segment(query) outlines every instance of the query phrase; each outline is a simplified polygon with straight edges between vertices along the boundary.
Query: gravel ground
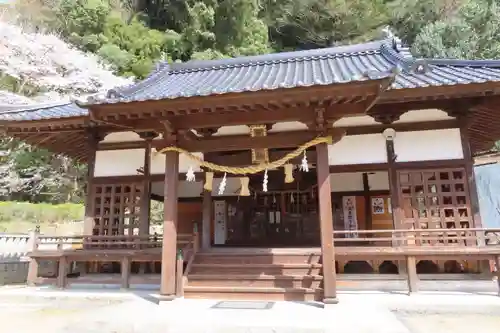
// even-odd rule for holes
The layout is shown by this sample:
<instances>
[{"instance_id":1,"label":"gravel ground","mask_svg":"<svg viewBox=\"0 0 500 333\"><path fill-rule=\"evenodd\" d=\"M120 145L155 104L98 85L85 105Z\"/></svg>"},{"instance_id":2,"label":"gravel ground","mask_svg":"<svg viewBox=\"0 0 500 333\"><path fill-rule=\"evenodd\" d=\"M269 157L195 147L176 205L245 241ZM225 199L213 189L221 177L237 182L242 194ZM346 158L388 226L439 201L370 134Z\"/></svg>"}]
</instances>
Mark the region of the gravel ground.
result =
<instances>
[{"instance_id":1,"label":"gravel ground","mask_svg":"<svg viewBox=\"0 0 500 333\"><path fill-rule=\"evenodd\" d=\"M153 295L145 293L101 292L94 293L71 291L66 292L33 290L29 288L20 288L16 290L5 290L0 287L0 320L2 324L0 331L4 333L172 333L324 333L451 333L474 332L481 333L500 332L500 297L465 294L421 294L410 296L386 293L368 293L364 292L339 295L340 303L328 309L323 309L318 303L274 302L269 310L213 309L215 301L201 300L177 300L166 305L158 305Z\"/></svg>"}]
</instances>

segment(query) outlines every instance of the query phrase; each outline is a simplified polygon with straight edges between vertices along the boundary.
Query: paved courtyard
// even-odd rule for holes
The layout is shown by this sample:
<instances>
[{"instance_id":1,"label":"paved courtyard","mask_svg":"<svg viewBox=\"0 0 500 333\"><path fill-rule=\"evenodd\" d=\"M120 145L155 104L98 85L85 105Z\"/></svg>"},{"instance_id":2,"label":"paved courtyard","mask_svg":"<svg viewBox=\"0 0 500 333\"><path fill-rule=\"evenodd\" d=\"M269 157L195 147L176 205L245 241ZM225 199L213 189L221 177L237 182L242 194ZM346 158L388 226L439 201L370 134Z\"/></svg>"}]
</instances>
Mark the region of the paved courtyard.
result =
<instances>
[{"instance_id":1,"label":"paved courtyard","mask_svg":"<svg viewBox=\"0 0 500 333\"><path fill-rule=\"evenodd\" d=\"M223 302L200 300L177 300L166 305L159 305L154 294L145 291L132 293L100 290L92 292L83 290L57 291L46 289L35 289L21 286L17 287L0 288L0 310L1 332L32 333L86 333L90 332L103 333L240 333L300 333L304 332L367 333L449 333L476 332L481 333L500 332L500 298L493 292L468 293L452 291L442 292L428 291L410 296L395 292L354 292L342 291L339 295L340 303L326 310L316 303L282 302Z\"/></svg>"}]
</instances>

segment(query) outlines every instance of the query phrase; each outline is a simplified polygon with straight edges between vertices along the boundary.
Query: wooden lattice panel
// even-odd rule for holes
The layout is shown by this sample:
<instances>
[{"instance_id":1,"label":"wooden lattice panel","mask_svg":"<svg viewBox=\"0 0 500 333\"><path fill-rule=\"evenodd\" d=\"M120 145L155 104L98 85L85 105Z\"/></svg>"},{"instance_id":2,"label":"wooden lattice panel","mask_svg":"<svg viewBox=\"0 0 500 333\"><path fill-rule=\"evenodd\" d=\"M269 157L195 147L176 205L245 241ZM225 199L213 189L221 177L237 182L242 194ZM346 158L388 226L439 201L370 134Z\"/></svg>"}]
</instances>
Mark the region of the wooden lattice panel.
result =
<instances>
[{"instance_id":1,"label":"wooden lattice panel","mask_svg":"<svg viewBox=\"0 0 500 333\"><path fill-rule=\"evenodd\" d=\"M138 234L139 226L140 204L140 199L142 188L142 183L129 183L127 184L101 184L93 186L93 201L94 221L93 235L131 235Z\"/></svg>"},{"instance_id":2,"label":"wooden lattice panel","mask_svg":"<svg viewBox=\"0 0 500 333\"><path fill-rule=\"evenodd\" d=\"M448 168L446 169L402 170L398 171L399 193L403 210L403 216L402 221L405 229L441 229L468 228L472 226L472 220L470 206L470 200L467 182L466 172L464 168Z\"/></svg>"}]
</instances>

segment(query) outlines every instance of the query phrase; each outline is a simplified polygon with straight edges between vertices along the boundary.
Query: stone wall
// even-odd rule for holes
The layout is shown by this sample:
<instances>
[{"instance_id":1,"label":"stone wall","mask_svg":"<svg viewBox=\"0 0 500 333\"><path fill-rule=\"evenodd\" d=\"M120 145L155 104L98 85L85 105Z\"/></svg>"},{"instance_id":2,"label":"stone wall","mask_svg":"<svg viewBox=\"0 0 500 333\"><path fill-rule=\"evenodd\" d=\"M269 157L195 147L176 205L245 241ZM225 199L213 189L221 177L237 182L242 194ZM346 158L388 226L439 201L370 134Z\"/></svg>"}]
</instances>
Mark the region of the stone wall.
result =
<instances>
[{"instance_id":1,"label":"stone wall","mask_svg":"<svg viewBox=\"0 0 500 333\"><path fill-rule=\"evenodd\" d=\"M29 252L31 244L28 234L0 234L0 285L15 284L25 283L27 279L29 259L26 255ZM41 261L39 269L39 275L44 276L55 276L57 272L57 266L55 262L47 261Z\"/></svg>"}]
</instances>

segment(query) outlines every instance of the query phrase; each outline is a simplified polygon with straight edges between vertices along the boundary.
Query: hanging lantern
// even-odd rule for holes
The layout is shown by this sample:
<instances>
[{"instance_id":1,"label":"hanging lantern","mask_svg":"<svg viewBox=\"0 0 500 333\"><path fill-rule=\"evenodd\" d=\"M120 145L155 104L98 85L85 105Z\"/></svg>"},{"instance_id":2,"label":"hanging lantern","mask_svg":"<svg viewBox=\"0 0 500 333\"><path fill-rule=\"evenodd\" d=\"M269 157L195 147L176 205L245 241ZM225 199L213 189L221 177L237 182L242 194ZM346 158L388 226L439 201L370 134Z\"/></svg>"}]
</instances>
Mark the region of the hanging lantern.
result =
<instances>
[{"instance_id":1,"label":"hanging lantern","mask_svg":"<svg viewBox=\"0 0 500 333\"><path fill-rule=\"evenodd\" d=\"M213 177L214 176L213 172L206 172L205 175L205 180L204 189L208 191L212 191Z\"/></svg>"},{"instance_id":2,"label":"hanging lantern","mask_svg":"<svg viewBox=\"0 0 500 333\"><path fill-rule=\"evenodd\" d=\"M186 181L190 182L194 182L195 180L195 175L194 170L192 166L190 166L186 174Z\"/></svg>"},{"instance_id":3,"label":"hanging lantern","mask_svg":"<svg viewBox=\"0 0 500 333\"><path fill-rule=\"evenodd\" d=\"M286 164L284 165L285 179L285 183L291 183L294 181L293 174L293 165L291 164Z\"/></svg>"},{"instance_id":4,"label":"hanging lantern","mask_svg":"<svg viewBox=\"0 0 500 333\"><path fill-rule=\"evenodd\" d=\"M240 196L250 196L249 187L248 189L249 182L249 178L247 177L241 177L240 180L241 188L240 192Z\"/></svg>"},{"instance_id":5,"label":"hanging lantern","mask_svg":"<svg viewBox=\"0 0 500 333\"><path fill-rule=\"evenodd\" d=\"M224 193L226 185L226 173L224 173L224 176L219 186L218 195L222 195Z\"/></svg>"}]
</instances>

